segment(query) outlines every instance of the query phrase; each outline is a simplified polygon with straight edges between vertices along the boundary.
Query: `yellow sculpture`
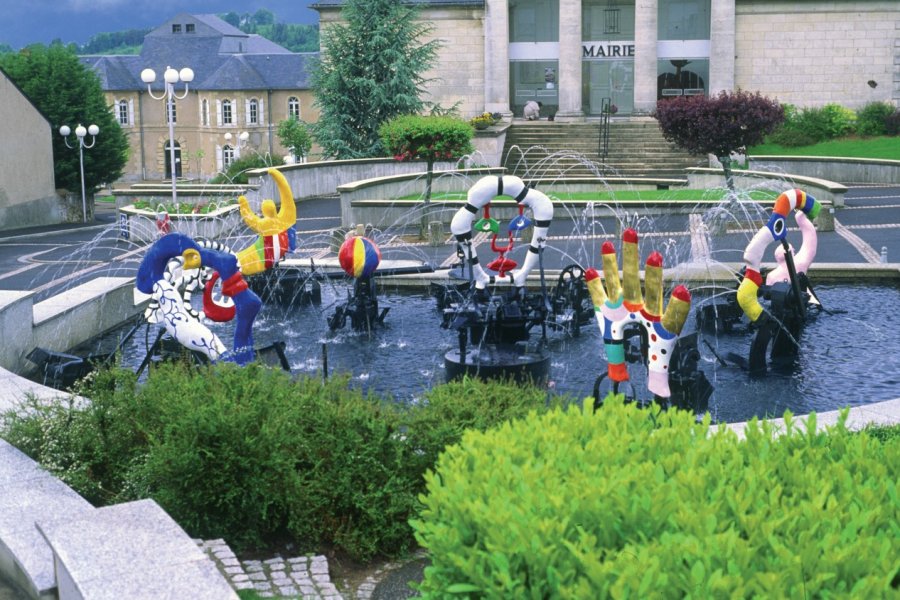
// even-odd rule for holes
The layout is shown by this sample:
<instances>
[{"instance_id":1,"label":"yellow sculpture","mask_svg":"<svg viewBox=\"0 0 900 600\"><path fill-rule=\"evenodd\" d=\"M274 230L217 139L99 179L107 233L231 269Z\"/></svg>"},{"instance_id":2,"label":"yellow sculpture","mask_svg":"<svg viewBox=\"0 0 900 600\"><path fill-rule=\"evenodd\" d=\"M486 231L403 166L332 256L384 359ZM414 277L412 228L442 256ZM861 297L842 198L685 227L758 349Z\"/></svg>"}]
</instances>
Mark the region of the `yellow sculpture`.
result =
<instances>
[{"instance_id":1,"label":"yellow sculpture","mask_svg":"<svg viewBox=\"0 0 900 600\"><path fill-rule=\"evenodd\" d=\"M282 260L288 251L292 250L296 242L293 227L296 223L296 205L289 185L281 172L271 167L268 172L278 187L281 205L277 212L275 202L270 199L264 200L261 205L262 217L256 216L244 195L239 197L240 212L245 223L260 236L254 243L237 254L243 275L255 275L273 267Z\"/></svg>"}]
</instances>

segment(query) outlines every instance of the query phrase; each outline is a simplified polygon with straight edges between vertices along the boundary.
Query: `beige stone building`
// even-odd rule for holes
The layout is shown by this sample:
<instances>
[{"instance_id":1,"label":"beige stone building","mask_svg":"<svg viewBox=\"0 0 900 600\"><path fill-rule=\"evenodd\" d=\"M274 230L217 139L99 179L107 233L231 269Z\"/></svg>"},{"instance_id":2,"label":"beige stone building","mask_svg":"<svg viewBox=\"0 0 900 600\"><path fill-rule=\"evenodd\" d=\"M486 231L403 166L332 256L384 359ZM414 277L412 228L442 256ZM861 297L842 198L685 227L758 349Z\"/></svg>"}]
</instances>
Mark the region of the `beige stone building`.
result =
<instances>
[{"instance_id":1,"label":"beige stone building","mask_svg":"<svg viewBox=\"0 0 900 600\"><path fill-rule=\"evenodd\" d=\"M177 82L173 88L179 97L174 101L175 172L178 177L205 180L226 169L229 164L247 152L283 157L289 153L280 144L276 133L278 124L292 116L313 123L319 114L313 107L313 94L308 83L308 71L316 53L294 53L257 35L247 35L213 15L179 14L148 34L138 56L90 56L82 58L100 77L103 88L117 120L129 139L131 154L123 176L124 181L170 179L172 171L166 101L153 98L164 95L163 75L168 66L178 70L187 67L194 72L193 82ZM141 77L141 72L149 67L157 74L150 94Z\"/></svg>"},{"instance_id":2,"label":"beige stone building","mask_svg":"<svg viewBox=\"0 0 900 600\"><path fill-rule=\"evenodd\" d=\"M0 68L0 138L3 142L0 150L0 230L59 223L69 219L66 202L56 193L54 181L54 161L52 143L53 132L49 121L8 77Z\"/></svg>"},{"instance_id":3,"label":"beige stone building","mask_svg":"<svg viewBox=\"0 0 900 600\"><path fill-rule=\"evenodd\" d=\"M559 120L579 120L600 114L605 102L617 105L619 115L647 115L661 97L713 93L744 88L798 106L819 106L833 102L855 109L873 101L900 102L900 3L895 0L795 0L408 0L421 8L421 18L434 24L433 36L442 43L438 65L431 75L439 80L428 88L432 100L448 107L459 101L462 116L469 117L486 110L521 117L524 104L531 99L543 103L542 114L555 114ZM340 19L341 0L319 0L316 5L322 27Z\"/></svg>"}]
</instances>

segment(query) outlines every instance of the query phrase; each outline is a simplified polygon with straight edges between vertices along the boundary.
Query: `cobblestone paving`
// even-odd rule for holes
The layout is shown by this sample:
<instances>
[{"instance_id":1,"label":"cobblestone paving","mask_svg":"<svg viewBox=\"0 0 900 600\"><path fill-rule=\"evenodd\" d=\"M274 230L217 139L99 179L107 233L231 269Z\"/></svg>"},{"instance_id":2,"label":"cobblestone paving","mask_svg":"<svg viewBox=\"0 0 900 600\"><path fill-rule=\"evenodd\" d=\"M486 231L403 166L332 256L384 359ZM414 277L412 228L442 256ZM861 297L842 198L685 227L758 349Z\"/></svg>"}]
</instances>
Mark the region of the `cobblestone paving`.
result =
<instances>
[{"instance_id":1,"label":"cobblestone paving","mask_svg":"<svg viewBox=\"0 0 900 600\"><path fill-rule=\"evenodd\" d=\"M213 561L235 590L254 589L261 597L297 600L371 600L379 582L392 571L402 567L404 562L388 562L373 569L363 581L351 582L346 580L342 581L340 591L332 581L326 556L304 556L289 558L276 557L266 560L240 560L223 539L207 540L194 540L198 545ZM425 556L424 550L411 555L410 560L420 559ZM0 595L0 600L6 599Z\"/></svg>"},{"instance_id":2,"label":"cobblestone paving","mask_svg":"<svg viewBox=\"0 0 900 600\"><path fill-rule=\"evenodd\" d=\"M198 541L199 546L212 558L219 569L231 584L235 590L254 589L261 597L302 599L307 600L345 600L343 596L331 581L326 556L303 556L288 558L276 557L266 560L250 560L240 561L222 538L208 541Z\"/></svg>"}]
</instances>

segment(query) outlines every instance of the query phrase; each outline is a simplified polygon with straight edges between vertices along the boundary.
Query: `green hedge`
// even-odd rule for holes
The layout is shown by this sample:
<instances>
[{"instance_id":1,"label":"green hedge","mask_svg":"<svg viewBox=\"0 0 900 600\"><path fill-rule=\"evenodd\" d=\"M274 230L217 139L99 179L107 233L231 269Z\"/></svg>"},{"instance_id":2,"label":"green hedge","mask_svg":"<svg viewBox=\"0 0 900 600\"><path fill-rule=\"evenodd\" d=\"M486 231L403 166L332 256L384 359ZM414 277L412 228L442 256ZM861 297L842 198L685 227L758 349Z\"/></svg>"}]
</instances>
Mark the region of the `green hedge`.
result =
<instances>
[{"instance_id":1,"label":"green hedge","mask_svg":"<svg viewBox=\"0 0 900 600\"><path fill-rule=\"evenodd\" d=\"M175 363L155 368L146 382L139 385L132 373L122 370L97 372L79 390L91 403L32 401L24 410L4 415L0 436L17 446L96 505L153 497L192 537L225 538L238 549L258 548L288 538L303 550L316 551L332 546L361 561L378 554L397 556L416 544L408 520L419 510L418 497L424 490L424 475L445 445L457 442L466 428L486 428L545 406L547 391L468 380L431 389L417 405L405 406L388 399L366 397L344 377L291 379L287 374L258 365L242 367L224 363L199 370Z\"/></svg>"},{"instance_id":2,"label":"green hedge","mask_svg":"<svg viewBox=\"0 0 900 600\"><path fill-rule=\"evenodd\" d=\"M895 437L883 442L864 434L850 434L840 425L826 434L803 430L790 426L787 435L775 437L769 424L750 423L745 442L725 427L710 432L708 422L697 424L692 414L676 411L643 410L610 397L599 411L576 408L537 414L486 432L469 432L439 459L436 471L427 475L428 489L420 519L413 522L418 539L432 557L420 590L425 598L467 597L478 598L874 598L897 597L900 580L900 440Z\"/></svg>"}]
</instances>

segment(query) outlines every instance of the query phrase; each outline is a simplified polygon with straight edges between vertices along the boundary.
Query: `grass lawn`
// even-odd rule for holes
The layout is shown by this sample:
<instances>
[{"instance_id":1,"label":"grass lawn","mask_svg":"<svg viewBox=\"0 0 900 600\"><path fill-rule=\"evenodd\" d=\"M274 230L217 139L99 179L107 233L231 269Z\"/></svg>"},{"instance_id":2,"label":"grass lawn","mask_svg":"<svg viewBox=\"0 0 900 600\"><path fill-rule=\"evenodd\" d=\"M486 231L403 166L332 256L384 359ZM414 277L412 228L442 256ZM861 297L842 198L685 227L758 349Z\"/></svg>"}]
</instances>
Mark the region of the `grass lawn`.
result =
<instances>
[{"instance_id":1,"label":"grass lawn","mask_svg":"<svg viewBox=\"0 0 900 600\"><path fill-rule=\"evenodd\" d=\"M810 146L786 147L775 144L765 144L748 148L748 156L759 155L815 156L884 159L900 160L900 136L878 136L866 138L851 137L827 141Z\"/></svg>"}]
</instances>

